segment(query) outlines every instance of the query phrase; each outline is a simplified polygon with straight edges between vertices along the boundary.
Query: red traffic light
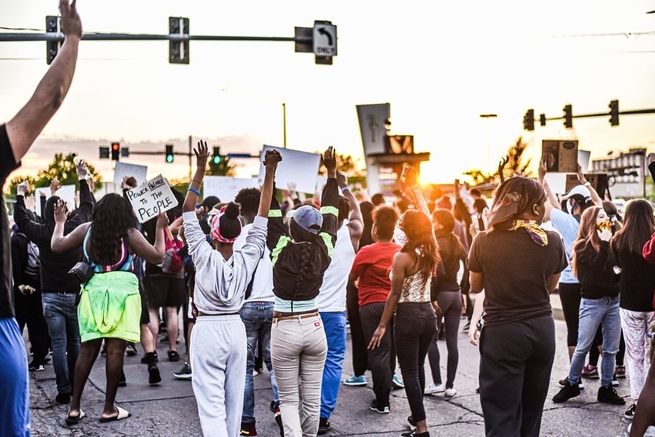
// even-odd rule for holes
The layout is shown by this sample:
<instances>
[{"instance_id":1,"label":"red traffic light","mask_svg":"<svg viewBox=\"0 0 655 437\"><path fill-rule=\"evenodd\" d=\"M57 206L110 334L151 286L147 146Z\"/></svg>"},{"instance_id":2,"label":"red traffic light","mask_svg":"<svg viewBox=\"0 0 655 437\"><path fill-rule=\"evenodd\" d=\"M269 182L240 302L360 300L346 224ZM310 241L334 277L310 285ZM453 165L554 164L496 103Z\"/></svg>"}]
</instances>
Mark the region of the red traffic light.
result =
<instances>
[{"instance_id":1,"label":"red traffic light","mask_svg":"<svg viewBox=\"0 0 655 437\"><path fill-rule=\"evenodd\" d=\"M115 142L111 144L111 147L113 151L119 151L120 149L120 144L116 142Z\"/></svg>"}]
</instances>

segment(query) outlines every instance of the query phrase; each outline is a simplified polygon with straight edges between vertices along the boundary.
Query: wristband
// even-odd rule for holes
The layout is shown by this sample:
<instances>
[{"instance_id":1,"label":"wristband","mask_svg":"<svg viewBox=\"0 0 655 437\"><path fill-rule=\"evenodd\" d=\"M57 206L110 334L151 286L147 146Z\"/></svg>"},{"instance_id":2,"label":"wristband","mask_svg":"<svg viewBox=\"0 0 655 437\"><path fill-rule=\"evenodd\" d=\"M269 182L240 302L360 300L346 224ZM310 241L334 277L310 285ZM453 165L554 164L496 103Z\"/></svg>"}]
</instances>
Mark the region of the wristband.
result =
<instances>
[{"instance_id":1,"label":"wristband","mask_svg":"<svg viewBox=\"0 0 655 437\"><path fill-rule=\"evenodd\" d=\"M341 188L341 192L344 193L345 191L349 191L351 189L347 186Z\"/></svg>"},{"instance_id":2,"label":"wristband","mask_svg":"<svg viewBox=\"0 0 655 437\"><path fill-rule=\"evenodd\" d=\"M588 181L586 181L583 185L583 186L588 187L592 186L590 185L592 184Z\"/></svg>"},{"instance_id":3,"label":"wristband","mask_svg":"<svg viewBox=\"0 0 655 437\"><path fill-rule=\"evenodd\" d=\"M200 197L200 195L199 191L194 188L190 187L189 187L187 191L190 192L191 192L195 194L199 197Z\"/></svg>"}]
</instances>

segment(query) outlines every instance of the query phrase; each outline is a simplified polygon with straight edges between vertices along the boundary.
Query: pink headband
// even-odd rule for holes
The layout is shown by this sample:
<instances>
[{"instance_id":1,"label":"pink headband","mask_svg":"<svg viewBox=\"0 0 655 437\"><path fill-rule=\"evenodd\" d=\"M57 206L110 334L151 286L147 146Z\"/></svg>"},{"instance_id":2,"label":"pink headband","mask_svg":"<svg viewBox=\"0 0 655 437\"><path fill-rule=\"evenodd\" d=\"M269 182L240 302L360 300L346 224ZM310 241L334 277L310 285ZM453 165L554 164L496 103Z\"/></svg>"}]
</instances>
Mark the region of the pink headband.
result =
<instances>
[{"instance_id":1,"label":"pink headband","mask_svg":"<svg viewBox=\"0 0 655 437\"><path fill-rule=\"evenodd\" d=\"M222 243L230 244L234 243L237 237L229 239L223 237L220 232L220 219L225 213L226 206L223 206L215 216L212 220L211 225L212 238Z\"/></svg>"}]
</instances>

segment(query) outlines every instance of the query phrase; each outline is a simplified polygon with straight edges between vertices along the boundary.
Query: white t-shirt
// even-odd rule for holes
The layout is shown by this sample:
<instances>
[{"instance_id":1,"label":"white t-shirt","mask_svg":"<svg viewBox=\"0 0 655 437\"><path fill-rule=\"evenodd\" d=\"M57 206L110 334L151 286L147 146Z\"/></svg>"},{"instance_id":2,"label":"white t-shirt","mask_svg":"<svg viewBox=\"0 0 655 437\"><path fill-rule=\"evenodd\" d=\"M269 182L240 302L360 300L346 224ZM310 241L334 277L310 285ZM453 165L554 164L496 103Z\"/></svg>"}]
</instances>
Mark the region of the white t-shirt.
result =
<instances>
[{"instance_id":1,"label":"white t-shirt","mask_svg":"<svg viewBox=\"0 0 655 437\"><path fill-rule=\"evenodd\" d=\"M319 312L341 312L346 311L346 292L348 277L350 273L356 254L352 244L349 227L344 223L337 232L337 238L331 262L324 274L323 281L317 297Z\"/></svg>"},{"instance_id":2,"label":"white t-shirt","mask_svg":"<svg viewBox=\"0 0 655 437\"><path fill-rule=\"evenodd\" d=\"M248 299L244 302L274 302L273 283L273 268L268 247L265 247L263 255L257 266L254 276L252 292ZM246 243L246 239L253 225L249 224L243 227L241 233L234 242L233 249L236 250L240 248Z\"/></svg>"}]
</instances>

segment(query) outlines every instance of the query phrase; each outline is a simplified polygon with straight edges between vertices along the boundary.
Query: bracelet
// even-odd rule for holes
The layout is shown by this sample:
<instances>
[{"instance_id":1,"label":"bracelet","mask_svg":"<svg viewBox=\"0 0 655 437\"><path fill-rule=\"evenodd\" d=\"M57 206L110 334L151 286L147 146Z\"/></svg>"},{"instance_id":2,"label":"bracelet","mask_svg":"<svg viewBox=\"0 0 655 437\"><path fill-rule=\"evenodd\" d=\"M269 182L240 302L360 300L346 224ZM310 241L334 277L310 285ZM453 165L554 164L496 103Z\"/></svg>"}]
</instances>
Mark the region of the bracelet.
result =
<instances>
[{"instance_id":1,"label":"bracelet","mask_svg":"<svg viewBox=\"0 0 655 437\"><path fill-rule=\"evenodd\" d=\"M190 192L191 192L195 194L199 197L200 197L200 195L199 191L194 188L190 187L189 187L187 191Z\"/></svg>"},{"instance_id":2,"label":"bracelet","mask_svg":"<svg viewBox=\"0 0 655 437\"><path fill-rule=\"evenodd\" d=\"M592 186L590 185L592 184L588 181L587 180L584 184L583 182L583 186L588 187Z\"/></svg>"},{"instance_id":3,"label":"bracelet","mask_svg":"<svg viewBox=\"0 0 655 437\"><path fill-rule=\"evenodd\" d=\"M199 185L203 184L201 182L196 180L192 180L192 182L195 182L199 184Z\"/></svg>"},{"instance_id":4,"label":"bracelet","mask_svg":"<svg viewBox=\"0 0 655 437\"><path fill-rule=\"evenodd\" d=\"M347 186L341 188L341 192L344 193L345 191L349 191L351 189Z\"/></svg>"}]
</instances>

